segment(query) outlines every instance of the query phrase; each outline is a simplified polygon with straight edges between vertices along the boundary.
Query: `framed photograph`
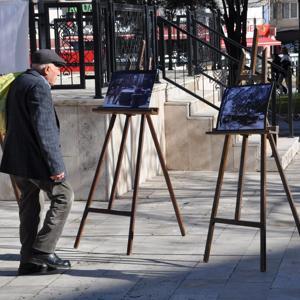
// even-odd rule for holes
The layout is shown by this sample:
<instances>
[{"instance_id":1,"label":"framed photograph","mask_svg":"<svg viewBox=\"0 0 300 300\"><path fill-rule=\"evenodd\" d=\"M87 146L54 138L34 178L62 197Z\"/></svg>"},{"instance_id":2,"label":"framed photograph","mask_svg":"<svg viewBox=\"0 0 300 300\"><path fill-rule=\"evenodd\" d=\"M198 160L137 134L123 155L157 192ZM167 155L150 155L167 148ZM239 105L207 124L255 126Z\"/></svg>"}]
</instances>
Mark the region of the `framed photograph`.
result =
<instances>
[{"instance_id":1,"label":"framed photograph","mask_svg":"<svg viewBox=\"0 0 300 300\"><path fill-rule=\"evenodd\" d=\"M261 131L266 129L266 122L268 107L271 96L273 85L271 84L258 84L252 85L238 86L227 88L224 93L218 117L217 126L215 130L220 131Z\"/></svg>"},{"instance_id":2,"label":"framed photograph","mask_svg":"<svg viewBox=\"0 0 300 300\"><path fill-rule=\"evenodd\" d=\"M156 69L149 71L119 71L113 72L104 101L104 107L133 108L150 108L150 101L153 87L157 73Z\"/></svg>"}]
</instances>

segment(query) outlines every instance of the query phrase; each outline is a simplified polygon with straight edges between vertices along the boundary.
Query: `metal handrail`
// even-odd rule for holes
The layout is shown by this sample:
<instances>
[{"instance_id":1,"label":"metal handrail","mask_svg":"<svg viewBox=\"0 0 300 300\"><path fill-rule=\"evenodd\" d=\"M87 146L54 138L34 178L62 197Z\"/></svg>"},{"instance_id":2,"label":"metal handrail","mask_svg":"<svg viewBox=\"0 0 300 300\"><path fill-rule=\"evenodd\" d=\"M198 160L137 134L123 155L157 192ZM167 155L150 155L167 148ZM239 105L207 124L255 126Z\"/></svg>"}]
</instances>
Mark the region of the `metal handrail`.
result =
<instances>
[{"instance_id":1,"label":"metal handrail","mask_svg":"<svg viewBox=\"0 0 300 300\"><path fill-rule=\"evenodd\" d=\"M192 21L210 31L216 34L221 38L240 49L244 49L246 52L251 53L251 50L228 37L227 37L223 34L206 25L200 21L192 17ZM267 63L278 70L278 71L283 72L285 71L282 67L276 64L271 61L267 61ZM263 57L261 55L257 54L257 56L259 59L263 59Z\"/></svg>"},{"instance_id":2,"label":"metal handrail","mask_svg":"<svg viewBox=\"0 0 300 300\"><path fill-rule=\"evenodd\" d=\"M196 36L195 34L188 31L175 24L172 22L161 17L158 17L157 21L159 25L164 25L175 28L178 31L184 34L189 38L202 44L214 51L216 53L231 60L233 62L238 64L239 60L222 51L209 43ZM204 28L216 34L221 38L227 41L238 48L243 49L249 53L252 52L244 46L229 38L214 29L211 28L199 21L193 18L192 17L192 21L196 24L198 24ZM293 121L292 88L290 83L288 89L288 114L289 136L292 137L293 135ZM164 65L164 58L162 58L163 67L162 65L164 79L170 82L205 103L216 109L220 109L214 105L210 103L202 97L198 96L177 83L166 77ZM276 108L276 93L273 93L272 100L272 125L277 125ZM287 72L282 67L270 61L266 63L278 72ZM221 86L225 86L223 83L212 77L201 70L200 69L200 73L204 76L208 78ZM271 82L275 81L272 74L272 77L267 79ZM160 37L163 41L163 29L162 27ZM260 59L264 58L260 55L256 56ZM287 81L291 83L291 79L289 77ZM291 75L288 71L287 77ZM256 71L257 75L261 73ZM247 69L250 68L246 66Z\"/></svg>"},{"instance_id":3,"label":"metal handrail","mask_svg":"<svg viewBox=\"0 0 300 300\"><path fill-rule=\"evenodd\" d=\"M212 50L225 57L237 64L239 60L232 57L226 53L222 52L217 48L203 41L193 34L181 28L175 24L161 17L158 17L157 20L160 32L159 31L160 40L163 41L164 39L164 25L175 28L179 32L189 37L203 45L204 45ZM163 78L174 85L193 96L204 103L217 110L219 110L219 107L193 92L189 90L175 81L171 79L166 76L165 68L164 53L165 53L163 43L161 43L161 66ZM208 74L204 72L200 71L201 74L210 80L216 83L221 86L226 87L226 85L221 81L214 78Z\"/></svg>"},{"instance_id":4,"label":"metal handrail","mask_svg":"<svg viewBox=\"0 0 300 300\"><path fill-rule=\"evenodd\" d=\"M199 38L195 35L181 28L172 22L163 18L159 16L158 19L158 23L163 23L173 27L190 37L206 46L224 56L227 58L228 58L236 63L239 63L239 60L233 57L228 54L221 51L217 48Z\"/></svg>"}]
</instances>

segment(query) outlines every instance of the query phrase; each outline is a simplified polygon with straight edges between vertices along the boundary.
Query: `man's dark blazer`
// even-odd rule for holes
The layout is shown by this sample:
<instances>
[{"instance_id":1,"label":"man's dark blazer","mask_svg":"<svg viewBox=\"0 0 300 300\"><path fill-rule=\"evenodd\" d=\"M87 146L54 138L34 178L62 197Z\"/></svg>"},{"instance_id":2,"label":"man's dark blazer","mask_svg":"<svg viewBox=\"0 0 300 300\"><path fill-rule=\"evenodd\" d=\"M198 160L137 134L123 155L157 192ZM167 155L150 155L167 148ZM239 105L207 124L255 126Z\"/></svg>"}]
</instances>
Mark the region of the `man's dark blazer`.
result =
<instances>
[{"instance_id":1,"label":"man's dark blazer","mask_svg":"<svg viewBox=\"0 0 300 300\"><path fill-rule=\"evenodd\" d=\"M52 99L50 86L45 79L36 70L27 70L14 81L8 95L6 106L7 118L7 131L4 142L4 147L0 170L2 172L27 178L45 180L50 180L50 176L59 174L66 171L60 149L59 132L59 125Z\"/></svg>"}]
</instances>

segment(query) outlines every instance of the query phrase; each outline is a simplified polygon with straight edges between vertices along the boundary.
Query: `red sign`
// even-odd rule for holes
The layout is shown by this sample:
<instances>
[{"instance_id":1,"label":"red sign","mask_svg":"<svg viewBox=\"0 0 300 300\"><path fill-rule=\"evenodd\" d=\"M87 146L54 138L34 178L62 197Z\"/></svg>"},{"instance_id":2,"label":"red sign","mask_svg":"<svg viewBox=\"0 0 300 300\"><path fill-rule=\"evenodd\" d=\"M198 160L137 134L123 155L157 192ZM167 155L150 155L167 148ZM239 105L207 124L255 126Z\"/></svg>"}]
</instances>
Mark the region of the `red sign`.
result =
<instances>
[{"instance_id":1,"label":"red sign","mask_svg":"<svg viewBox=\"0 0 300 300\"><path fill-rule=\"evenodd\" d=\"M261 25L257 25L258 32L258 36L268 37L270 34L270 24L263 24Z\"/></svg>"}]
</instances>

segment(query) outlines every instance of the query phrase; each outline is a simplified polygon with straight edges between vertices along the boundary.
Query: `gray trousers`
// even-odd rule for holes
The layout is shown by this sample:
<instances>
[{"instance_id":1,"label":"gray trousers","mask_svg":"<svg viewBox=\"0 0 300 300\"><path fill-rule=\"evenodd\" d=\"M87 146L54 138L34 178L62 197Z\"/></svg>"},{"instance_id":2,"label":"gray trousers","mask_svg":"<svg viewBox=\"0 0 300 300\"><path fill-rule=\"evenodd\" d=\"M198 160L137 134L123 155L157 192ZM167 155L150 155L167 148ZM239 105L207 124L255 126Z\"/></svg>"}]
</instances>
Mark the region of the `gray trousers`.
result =
<instances>
[{"instance_id":1,"label":"gray trousers","mask_svg":"<svg viewBox=\"0 0 300 300\"><path fill-rule=\"evenodd\" d=\"M20 226L19 230L21 246L21 263L27 262L31 255L33 249L48 253L53 253L64 226L69 213L74 196L72 188L67 181L59 182L42 181L18 177L15 176L16 183L20 190L21 194L19 205ZM39 197L40 192L41 190L45 192L50 200L50 206L46 214L43 222L41 222L41 214L44 206L43 199Z\"/></svg>"}]
</instances>

